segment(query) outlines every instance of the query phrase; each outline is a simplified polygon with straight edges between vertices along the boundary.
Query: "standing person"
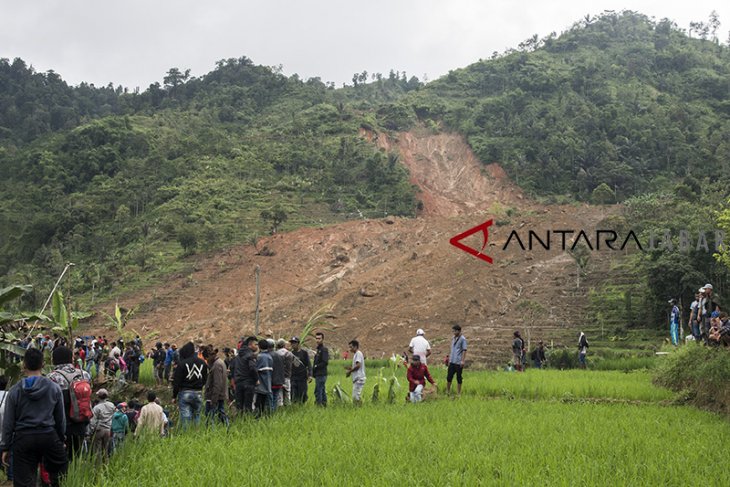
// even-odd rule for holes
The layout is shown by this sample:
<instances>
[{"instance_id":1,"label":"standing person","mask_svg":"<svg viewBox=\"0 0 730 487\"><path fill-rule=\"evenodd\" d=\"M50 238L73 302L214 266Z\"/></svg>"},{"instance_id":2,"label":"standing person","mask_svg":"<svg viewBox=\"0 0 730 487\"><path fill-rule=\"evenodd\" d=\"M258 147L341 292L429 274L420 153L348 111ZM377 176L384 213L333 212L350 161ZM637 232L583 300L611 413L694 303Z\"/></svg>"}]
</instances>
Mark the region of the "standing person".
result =
<instances>
[{"instance_id":1,"label":"standing person","mask_svg":"<svg viewBox=\"0 0 730 487\"><path fill-rule=\"evenodd\" d=\"M699 314L700 292L696 292L694 301L690 304L690 313L689 322L691 329L691 333L696 342L700 340L699 318Z\"/></svg>"},{"instance_id":2,"label":"standing person","mask_svg":"<svg viewBox=\"0 0 730 487\"><path fill-rule=\"evenodd\" d=\"M207 364L195 354L195 344L189 340L180 350L180 363L173 373L173 401L177 401L180 412L180 422L183 427L189 426L191 422L197 425L200 421L200 415L203 403L202 390L207 380L208 372Z\"/></svg>"},{"instance_id":3,"label":"standing person","mask_svg":"<svg viewBox=\"0 0 730 487\"><path fill-rule=\"evenodd\" d=\"M359 342L356 340L349 341L350 351L353 355L351 366L346 368L346 377L352 377L353 386L352 393L352 398L355 405L361 405L361 397L363 388L366 380L365 363L363 354L359 349Z\"/></svg>"},{"instance_id":4,"label":"standing person","mask_svg":"<svg viewBox=\"0 0 730 487\"><path fill-rule=\"evenodd\" d=\"M60 345L53 350L52 357L54 368L48 375L48 379L56 383L61 388L66 420L66 429L65 434L68 458L70 462L81 450L86 432L93 414L91 407L91 378L88 372L76 369L72 363L72 352L68 347Z\"/></svg>"},{"instance_id":5,"label":"standing person","mask_svg":"<svg viewBox=\"0 0 730 487\"><path fill-rule=\"evenodd\" d=\"M137 425L134 434L136 438L147 433L154 434L158 436L164 436L166 420L163 409L156 401L157 397L155 391L149 391L147 394L148 403L142 407L137 420Z\"/></svg>"},{"instance_id":6,"label":"standing person","mask_svg":"<svg viewBox=\"0 0 730 487\"><path fill-rule=\"evenodd\" d=\"M258 381L258 374L256 365L258 346L256 337L250 336L242 341L242 345L233 363L233 376L235 387L235 400L238 411L247 414L253 413L255 394L255 388Z\"/></svg>"},{"instance_id":7,"label":"standing person","mask_svg":"<svg viewBox=\"0 0 730 487\"><path fill-rule=\"evenodd\" d=\"M525 353L525 345L520 333L518 329L514 333L514 338L512 346L513 357L515 368L519 371L524 371L523 362L524 357Z\"/></svg>"},{"instance_id":8,"label":"standing person","mask_svg":"<svg viewBox=\"0 0 730 487\"><path fill-rule=\"evenodd\" d=\"M258 375L258 381L255 388L256 394L256 408L258 417L264 416L270 412L272 401L272 376L274 364L273 359L269 351L269 345L268 340L263 339L258 342L259 352L256 362L256 367Z\"/></svg>"},{"instance_id":9,"label":"standing person","mask_svg":"<svg viewBox=\"0 0 730 487\"><path fill-rule=\"evenodd\" d=\"M295 336L290 339L292 349L292 353L295 359L292 366L291 391L292 401L295 403L306 403L308 399L308 383L312 378L312 369L310 363L309 353L301 348L300 339Z\"/></svg>"},{"instance_id":10,"label":"standing person","mask_svg":"<svg viewBox=\"0 0 730 487\"><path fill-rule=\"evenodd\" d=\"M157 386L162 385L164 378L164 368L166 353L161 342L156 342L155 349L152 355L154 375L156 380Z\"/></svg>"},{"instance_id":11,"label":"standing person","mask_svg":"<svg viewBox=\"0 0 730 487\"><path fill-rule=\"evenodd\" d=\"M322 406L326 406L327 404L326 383L328 371L327 371L329 360L329 351L324 345L324 334L321 332L316 332L315 337L317 348L315 353L312 374L315 381L315 400L317 405Z\"/></svg>"},{"instance_id":12,"label":"standing person","mask_svg":"<svg viewBox=\"0 0 730 487\"><path fill-rule=\"evenodd\" d=\"M2 444L2 429L5 407L6 409L7 397L8 391L6 391L8 381L6 375L0 375L0 444ZM0 462L0 467L5 473L8 481L13 481L12 470L9 466L5 468L5 465Z\"/></svg>"},{"instance_id":13,"label":"standing person","mask_svg":"<svg viewBox=\"0 0 730 487\"><path fill-rule=\"evenodd\" d=\"M578 346L579 350L579 363L581 369L586 369L586 358L587 350L589 346L587 339L584 333L580 331L579 336Z\"/></svg>"},{"instance_id":14,"label":"standing person","mask_svg":"<svg viewBox=\"0 0 730 487\"><path fill-rule=\"evenodd\" d=\"M541 339L538 343L538 347L532 352L531 357L533 364L535 368L540 369L545 365L546 361L545 351L543 342Z\"/></svg>"},{"instance_id":15,"label":"standing person","mask_svg":"<svg viewBox=\"0 0 730 487\"><path fill-rule=\"evenodd\" d=\"M452 326L452 329L454 337L452 338L447 375L447 395L450 395L452 380L455 374L457 381L457 393L460 397L462 386L462 375L466 357L467 347L467 342L465 338L462 334L462 330L460 325L457 324Z\"/></svg>"},{"instance_id":16,"label":"standing person","mask_svg":"<svg viewBox=\"0 0 730 487\"><path fill-rule=\"evenodd\" d=\"M228 401L228 392L227 369L224 361L218 355L218 350L209 346L205 349L204 354L210 370L208 376L205 388L205 396L206 402L205 406L207 418L212 419L216 415L222 423L227 426L229 425L229 420L225 410L225 406Z\"/></svg>"},{"instance_id":17,"label":"standing person","mask_svg":"<svg viewBox=\"0 0 730 487\"><path fill-rule=\"evenodd\" d=\"M97 391L96 395L100 401L93 409L93 417L89 426L89 433L92 439L92 449L98 457L96 461L107 460L111 444L111 429L113 417L117 410L116 406L112 402L107 399L109 395L107 390L103 388Z\"/></svg>"},{"instance_id":18,"label":"standing person","mask_svg":"<svg viewBox=\"0 0 730 487\"><path fill-rule=\"evenodd\" d=\"M275 351L276 343L275 341L266 339L269 346L269 353L272 359L273 364L272 377L272 385L271 408L272 412L276 410L279 404L284 391L283 390L285 379L285 363L284 358Z\"/></svg>"},{"instance_id":19,"label":"standing person","mask_svg":"<svg viewBox=\"0 0 730 487\"><path fill-rule=\"evenodd\" d=\"M419 328L416 332L416 336L411 339L409 346L409 350L412 355L418 355L422 364L427 365L427 358L431 353L431 348L430 344L424 335L424 331Z\"/></svg>"},{"instance_id":20,"label":"standing person","mask_svg":"<svg viewBox=\"0 0 730 487\"><path fill-rule=\"evenodd\" d=\"M670 314L670 334L672 345L679 345L679 320L680 312L675 299L668 300L668 302L672 308Z\"/></svg>"},{"instance_id":21,"label":"standing person","mask_svg":"<svg viewBox=\"0 0 730 487\"><path fill-rule=\"evenodd\" d=\"M287 342L283 339L277 340L276 353L282 357L284 362L284 381L282 390L278 400L278 406L290 405L291 401L291 380L294 357L292 353L287 347Z\"/></svg>"},{"instance_id":22,"label":"standing person","mask_svg":"<svg viewBox=\"0 0 730 487\"><path fill-rule=\"evenodd\" d=\"M2 437L0 441L2 464L9 467L10 452L12 448L12 463L14 486L35 486L38 466L41 462L49 475L52 487L60 485L60 478L65 474L68 464L66 449L63 440L66 429L63 396L60 387L49 379L41 375L43 364L43 353L38 349L29 348L25 353L23 361L26 376L13 386L7 395L2 427Z\"/></svg>"},{"instance_id":23,"label":"standing person","mask_svg":"<svg viewBox=\"0 0 730 487\"><path fill-rule=\"evenodd\" d=\"M432 385L437 386L431 375L426 364L421 362L419 355L413 355L411 363L407 371L407 379L409 383L409 396L410 402L414 403L421 402L426 380L428 380Z\"/></svg>"},{"instance_id":24,"label":"standing person","mask_svg":"<svg viewBox=\"0 0 730 487\"><path fill-rule=\"evenodd\" d=\"M701 335L707 345L709 337L710 322L712 313L718 305L714 300L712 284L707 283L702 289L704 290L704 298L702 299L700 304L701 318L700 324L701 328Z\"/></svg>"},{"instance_id":25,"label":"standing person","mask_svg":"<svg viewBox=\"0 0 730 487\"><path fill-rule=\"evenodd\" d=\"M117 409L112 418L111 431L112 435L111 450L113 452L121 446L127 434L130 430L129 419L126 413L126 403L122 402L117 405Z\"/></svg>"}]
</instances>

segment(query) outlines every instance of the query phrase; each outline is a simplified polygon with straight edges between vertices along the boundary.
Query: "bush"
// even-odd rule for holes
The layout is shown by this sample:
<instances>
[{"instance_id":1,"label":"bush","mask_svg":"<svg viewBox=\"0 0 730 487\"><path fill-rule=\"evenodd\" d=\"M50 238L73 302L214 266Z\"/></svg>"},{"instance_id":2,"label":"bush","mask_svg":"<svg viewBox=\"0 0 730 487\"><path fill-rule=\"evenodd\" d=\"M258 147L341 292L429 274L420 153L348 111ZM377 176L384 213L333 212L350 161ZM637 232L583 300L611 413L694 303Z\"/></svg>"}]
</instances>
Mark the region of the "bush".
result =
<instances>
[{"instance_id":1,"label":"bush","mask_svg":"<svg viewBox=\"0 0 730 487\"><path fill-rule=\"evenodd\" d=\"M654 379L655 383L677 392L681 392L686 401L703 408L726 414L730 414L730 354L727 349L707 347L697 344L688 344L667 357L667 361L658 368Z\"/></svg>"}]
</instances>

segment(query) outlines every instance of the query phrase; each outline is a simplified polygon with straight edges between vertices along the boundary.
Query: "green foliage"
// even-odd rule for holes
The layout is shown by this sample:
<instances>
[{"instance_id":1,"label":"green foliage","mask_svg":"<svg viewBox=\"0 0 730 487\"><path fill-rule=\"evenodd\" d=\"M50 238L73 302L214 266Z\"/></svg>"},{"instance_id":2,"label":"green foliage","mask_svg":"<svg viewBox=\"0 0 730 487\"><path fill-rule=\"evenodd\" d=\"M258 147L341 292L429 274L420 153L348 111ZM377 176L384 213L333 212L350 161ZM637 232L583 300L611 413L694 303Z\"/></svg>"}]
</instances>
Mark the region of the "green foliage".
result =
<instances>
[{"instance_id":1,"label":"green foliage","mask_svg":"<svg viewBox=\"0 0 730 487\"><path fill-rule=\"evenodd\" d=\"M600 183L593 191L591 195L591 201L596 204L609 204L615 202L616 195L612 189L605 183Z\"/></svg>"},{"instance_id":2,"label":"green foliage","mask_svg":"<svg viewBox=\"0 0 730 487\"><path fill-rule=\"evenodd\" d=\"M611 203L646 191L667 189L651 183L658 178L664 187L687 175L724 181L730 168L730 120L724 103L730 86L730 58L728 47L689 37L669 20L654 21L639 13L613 11L577 23L564 34L526 41L519 50L514 49L454 71L420 89L412 98L420 113L427 113L426 106L442 112L447 126L465 134L478 157L486 163L498 161L519 185L537 194L572 194L585 201L602 182L617 192Z\"/></svg>"},{"instance_id":3,"label":"green foliage","mask_svg":"<svg viewBox=\"0 0 730 487\"><path fill-rule=\"evenodd\" d=\"M198 243L198 235L195 228L191 225L186 225L178 230L177 239L183 249L185 255L192 255L195 251L197 247Z\"/></svg>"},{"instance_id":4,"label":"green foliage","mask_svg":"<svg viewBox=\"0 0 730 487\"><path fill-rule=\"evenodd\" d=\"M657 369L654 380L657 384L671 389L682 394L684 400L698 406L727 414L730 413L730 354L726 348L714 348L691 343L671 353L664 363Z\"/></svg>"}]
</instances>

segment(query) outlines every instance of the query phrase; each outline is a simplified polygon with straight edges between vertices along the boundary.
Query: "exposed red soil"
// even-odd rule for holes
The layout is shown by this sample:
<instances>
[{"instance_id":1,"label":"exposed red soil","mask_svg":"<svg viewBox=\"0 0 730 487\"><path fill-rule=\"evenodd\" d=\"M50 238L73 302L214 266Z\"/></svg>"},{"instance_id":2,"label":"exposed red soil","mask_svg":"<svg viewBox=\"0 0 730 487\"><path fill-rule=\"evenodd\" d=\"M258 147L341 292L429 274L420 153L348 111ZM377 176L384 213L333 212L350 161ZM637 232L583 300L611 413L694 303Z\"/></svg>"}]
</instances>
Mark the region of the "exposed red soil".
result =
<instances>
[{"instance_id":1,"label":"exposed red soil","mask_svg":"<svg viewBox=\"0 0 730 487\"><path fill-rule=\"evenodd\" d=\"M231 347L241 335L253 333L255 310L255 266L261 266L261 332L271 329L276 337L298 334L307 318L322 307L331 307L330 321L335 327L326 334L330 347L343 350L350 339L357 338L370 358L403 351L417 328L424 328L440 359L447 352L451 323L461 323L470 345L470 357L479 366L509 359L512 330L529 327L530 338L572 342L575 328L582 325L579 310L585 302L585 289L575 289L576 262L562 250L524 252L513 244L503 252L502 247L512 229L593 229L612 209L592 206L541 206L530 200L510 180L498 164L481 165L461 136L449 134L400 133L394 138L368 133L361 134L383 149L400 153L399 160L410 170L413 183L419 186L424 209L420 217L354 221L321 228L307 228L263 238L257 247L266 246L276 254L268 257L257 255L254 247L245 244L211 256L197 258L191 275L170 277L164 284L119 299L126 308L140 307L127 326L147 335L157 331L161 339L179 342L190 339ZM490 265L448 244L451 237L490 218L501 221L490 228L488 252L496 260ZM480 249L479 235L467 238L466 243ZM89 332L103 332L93 326Z\"/></svg>"}]
</instances>

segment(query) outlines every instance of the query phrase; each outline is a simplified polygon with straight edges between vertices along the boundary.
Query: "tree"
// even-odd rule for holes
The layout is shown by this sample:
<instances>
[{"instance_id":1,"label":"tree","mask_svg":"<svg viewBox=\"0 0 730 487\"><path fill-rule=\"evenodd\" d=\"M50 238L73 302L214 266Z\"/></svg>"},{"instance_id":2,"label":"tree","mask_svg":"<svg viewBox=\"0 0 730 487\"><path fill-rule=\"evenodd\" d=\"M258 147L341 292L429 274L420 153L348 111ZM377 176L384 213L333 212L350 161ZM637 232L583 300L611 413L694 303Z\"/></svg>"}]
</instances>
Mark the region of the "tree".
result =
<instances>
[{"instance_id":1,"label":"tree","mask_svg":"<svg viewBox=\"0 0 730 487\"><path fill-rule=\"evenodd\" d=\"M177 239L183 249L185 257L194 253L197 246L198 240L197 232L195 230L192 226L183 226L178 232Z\"/></svg>"},{"instance_id":2,"label":"tree","mask_svg":"<svg viewBox=\"0 0 730 487\"><path fill-rule=\"evenodd\" d=\"M173 90L188 80L190 76L190 69L187 69L182 73L178 67L174 67L169 69L166 75L163 79L163 82L166 88Z\"/></svg>"},{"instance_id":3,"label":"tree","mask_svg":"<svg viewBox=\"0 0 730 487\"><path fill-rule=\"evenodd\" d=\"M273 208L264 210L260 213L261 219L270 224L270 233L275 234L278 230L279 226L288 219L288 215L284 209L280 205L276 204Z\"/></svg>"},{"instance_id":4,"label":"tree","mask_svg":"<svg viewBox=\"0 0 730 487\"><path fill-rule=\"evenodd\" d=\"M613 190L605 183L602 183L594 189L591 196L591 201L595 204L610 204L616 202L616 196Z\"/></svg>"}]
</instances>

